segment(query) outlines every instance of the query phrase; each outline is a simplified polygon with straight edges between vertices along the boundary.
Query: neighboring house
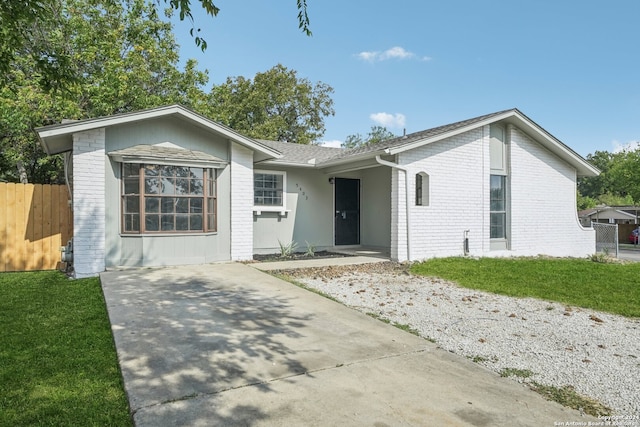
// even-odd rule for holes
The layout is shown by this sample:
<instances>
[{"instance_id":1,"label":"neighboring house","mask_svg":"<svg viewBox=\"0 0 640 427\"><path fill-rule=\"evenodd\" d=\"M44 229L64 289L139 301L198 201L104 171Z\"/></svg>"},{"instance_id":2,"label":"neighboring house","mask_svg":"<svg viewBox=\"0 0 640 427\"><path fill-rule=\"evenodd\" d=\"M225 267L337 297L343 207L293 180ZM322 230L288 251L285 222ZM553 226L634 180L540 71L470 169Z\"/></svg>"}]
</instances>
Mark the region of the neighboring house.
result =
<instances>
[{"instance_id":1,"label":"neighboring house","mask_svg":"<svg viewBox=\"0 0 640 427\"><path fill-rule=\"evenodd\" d=\"M579 211L578 214L581 224L586 227L590 226L592 222L615 224L638 224L638 215L640 212L640 207L632 206L615 207L605 206L598 206L598 207L590 209Z\"/></svg>"},{"instance_id":2,"label":"neighboring house","mask_svg":"<svg viewBox=\"0 0 640 427\"><path fill-rule=\"evenodd\" d=\"M577 176L597 176L598 170L515 108L419 132L369 146L348 150L250 139L182 107L170 106L143 111L36 128L47 154L66 153L72 177L74 216L74 265L76 277L91 276L111 267L171 265L231 260L250 260L255 253L277 253L280 243L312 244L318 249L360 246L386 250L398 261L467 254L475 256L516 256L523 255L584 256L595 252L595 231L581 227L575 209Z\"/></svg>"}]
</instances>

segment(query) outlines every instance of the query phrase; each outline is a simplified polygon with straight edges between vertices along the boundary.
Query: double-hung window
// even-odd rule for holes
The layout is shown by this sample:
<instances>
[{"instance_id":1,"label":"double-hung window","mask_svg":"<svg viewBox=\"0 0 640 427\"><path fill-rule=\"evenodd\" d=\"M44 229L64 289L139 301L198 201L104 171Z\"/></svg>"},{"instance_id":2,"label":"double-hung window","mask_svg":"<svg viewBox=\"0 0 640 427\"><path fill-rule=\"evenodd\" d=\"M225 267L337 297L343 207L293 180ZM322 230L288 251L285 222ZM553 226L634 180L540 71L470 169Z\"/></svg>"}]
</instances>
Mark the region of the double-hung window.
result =
<instances>
[{"instance_id":1,"label":"double-hung window","mask_svg":"<svg viewBox=\"0 0 640 427\"><path fill-rule=\"evenodd\" d=\"M216 189L216 169L208 168L136 163L122 163L122 232L128 234L179 233L200 233L216 231L217 222Z\"/></svg>"},{"instance_id":2,"label":"double-hung window","mask_svg":"<svg viewBox=\"0 0 640 427\"><path fill-rule=\"evenodd\" d=\"M254 170L254 210L261 211L276 211L284 211L286 208L286 173L281 171Z\"/></svg>"}]
</instances>

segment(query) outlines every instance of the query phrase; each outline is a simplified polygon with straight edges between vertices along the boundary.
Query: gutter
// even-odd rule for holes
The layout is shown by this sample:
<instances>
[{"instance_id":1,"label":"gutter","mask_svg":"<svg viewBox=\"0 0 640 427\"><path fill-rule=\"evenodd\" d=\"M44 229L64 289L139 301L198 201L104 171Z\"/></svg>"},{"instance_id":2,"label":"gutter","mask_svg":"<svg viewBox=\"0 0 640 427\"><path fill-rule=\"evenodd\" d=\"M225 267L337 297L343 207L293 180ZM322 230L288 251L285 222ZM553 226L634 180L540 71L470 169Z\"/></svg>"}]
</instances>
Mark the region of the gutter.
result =
<instances>
[{"instance_id":1,"label":"gutter","mask_svg":"<svg viewBox=\"0 0 640 427\"><path fill-rule=\"evenodd\" d=\"M406 207L405 205L406 213L406 224L407 246L406 248L407 252L407 260L411 262L411 232L410 234L411 227L410 204L409 191L409 187L408 170L404 167L401 166L396 163L391 162L381 159L380 155L376 155L375 158L376 162L382 165L390 167L396 169L404 171L405 175L405 193Z\"/></svg>"}]
</instances>

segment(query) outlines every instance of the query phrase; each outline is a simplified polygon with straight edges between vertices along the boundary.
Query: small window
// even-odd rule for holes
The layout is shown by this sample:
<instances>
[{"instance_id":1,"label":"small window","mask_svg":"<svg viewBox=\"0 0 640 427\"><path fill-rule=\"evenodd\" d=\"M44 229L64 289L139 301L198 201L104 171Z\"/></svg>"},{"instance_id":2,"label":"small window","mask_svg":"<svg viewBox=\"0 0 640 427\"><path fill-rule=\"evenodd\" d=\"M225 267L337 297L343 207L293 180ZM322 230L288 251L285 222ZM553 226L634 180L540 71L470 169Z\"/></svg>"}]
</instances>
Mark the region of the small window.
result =
<instances>
[{"instance_id":1,"label":"small window","mask_svg":"<svg viewBox=\"0 0 640 427\"><path fill-rule=\"evenodd\" d=\"M415 202L416 206L429 206L429 175L423 172L421 172L415 175Z\"/></svg>"},{"instance_id":2,"label":"small window","mask_svg":"<svg viewBox=\"0 0 640 427\"><path fill-rule=\"evenodd\" d=\"M286 202L286 173L279 171L272 171L256 170L254 173L254 207L258 210L284 210Z\"/></svg>"}]
</instances>

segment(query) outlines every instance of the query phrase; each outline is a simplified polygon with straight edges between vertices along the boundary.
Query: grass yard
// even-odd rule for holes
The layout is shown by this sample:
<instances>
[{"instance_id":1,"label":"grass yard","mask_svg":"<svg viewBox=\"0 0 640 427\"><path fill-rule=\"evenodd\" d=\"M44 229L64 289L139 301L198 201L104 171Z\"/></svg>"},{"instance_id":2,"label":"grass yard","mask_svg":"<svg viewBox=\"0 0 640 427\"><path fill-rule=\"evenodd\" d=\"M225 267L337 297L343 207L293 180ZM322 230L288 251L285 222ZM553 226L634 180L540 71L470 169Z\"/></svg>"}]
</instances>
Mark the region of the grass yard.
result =
<instances>
[{"instance_id":1,"label":"grass yard","mask_svg":"<svg viewBox=\"0 0 640 427\"><path fill-rule=\"evenodd\" d=\"M28 273L0 273L0 280L0 409L0 425L13 426L73 426L132 426L101 288L98 278L69 280L62 273L49 271Z\"/></svg>"},{"instance_id":2,"label":"grass yard","mask_svg":"<svg viewBox=\"0 0 640 427\"><path fill-rule=\"evenodd\" d=\"M412 265L411 272L418 275L438 277L455 282L464 287L517 297L531 297L632 317L640 317L640 263L617 264L611 263L599 263L584 259L515 258L482 258L478 259L454 257L430 260Z\"/></svg>"}]
</instances>

